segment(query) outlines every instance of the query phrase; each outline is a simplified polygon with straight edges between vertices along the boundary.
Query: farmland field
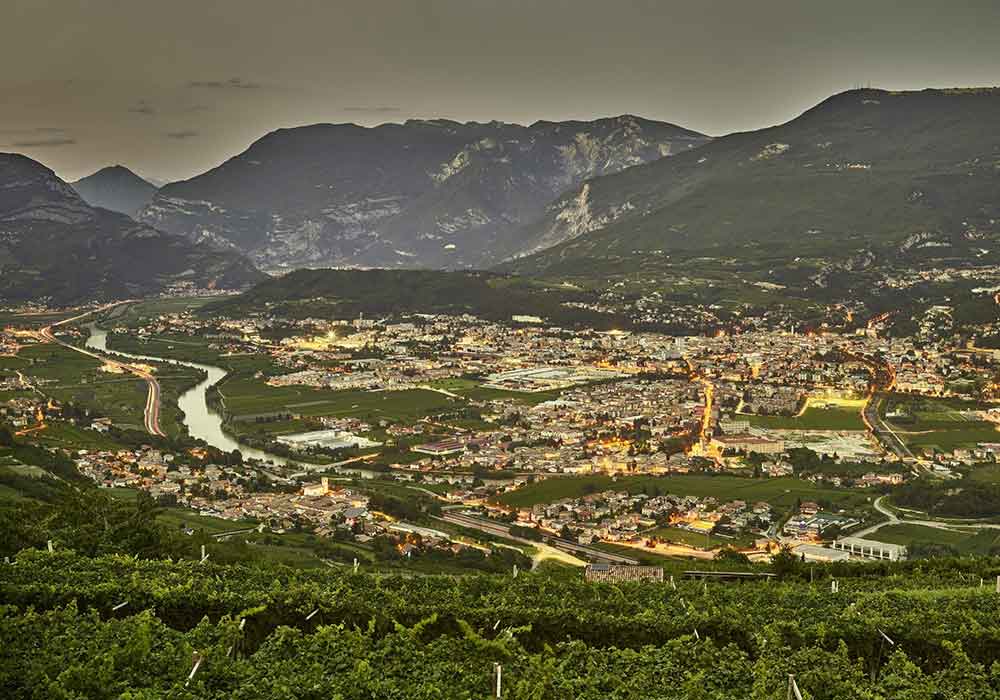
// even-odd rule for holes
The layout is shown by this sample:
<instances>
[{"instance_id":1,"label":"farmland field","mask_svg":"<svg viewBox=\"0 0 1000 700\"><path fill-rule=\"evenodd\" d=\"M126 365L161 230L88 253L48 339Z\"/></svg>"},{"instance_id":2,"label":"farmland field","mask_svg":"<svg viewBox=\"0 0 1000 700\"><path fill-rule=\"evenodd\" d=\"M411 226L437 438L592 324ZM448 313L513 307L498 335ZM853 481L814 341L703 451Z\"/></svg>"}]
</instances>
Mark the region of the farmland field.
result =
<instances>
[{"instance_id":1,"label":"farmland field","mask_svg":"<svg viewBox=\"0 0 1000 700\"><path fill-rule=\"evenodd\" d=\"M808 405L800 415L792 416L737 415L741 419L748 419L752 426L772 429L795 430L849 430L864 431L866 427L861 416L861 411L864 404L864 400L852 401L828 401L822 400L817 403L833 405Z\"/></svg>"},{"instance_id":2,"label":"farmland field","mask_svg":"<svg viewBox=\"0 0 1000 700\"><path fill-rule=\"evenodd\" d=\"M988 554L1000 535L1000 530L948 530L907 523L886 525L867 537L872 540L909 546L916 542L954 547L962 554L974 554L983 555Z\"/></svg>"},{"instance_id":3,"label":"farmland field","mask_svg":"<svg viewBox=\"0 0 1000 700\"><path fill-rule=\"evenodd\" d=\"M575 498L605 490L626 491L631 493L670 494L681 496L715 497L720 500L766 501L779 508L790 508L797 499L827 502L834 506L846 508L867 503L868 497L858 492L817 486L809 482L791 477L772 479L753 479L737 477L689 475L614 477L600 475L580 477L552 477L500 496L500 502L513 507L526 507L539 503L545 503L565 498Z\"/></svg>"},{"instance_id":4,"label":"farmland field","mask_svg":"<svg viewBox=\"0 0 1000 700\"><path fill-rule=\"evenodd\" d=\"M368 420L384 419L393 422L414 421L428 415L464 407L464 402L433 391L417 390L374 392L356 390L340 391L293 386L287 387L272 387L258 380L246 378L235 378L223 383L220 390L224 398L227 413L236 418L263 414L288 413L306 416L328 415L353 416Z\"/></svg>"}]
</instances>

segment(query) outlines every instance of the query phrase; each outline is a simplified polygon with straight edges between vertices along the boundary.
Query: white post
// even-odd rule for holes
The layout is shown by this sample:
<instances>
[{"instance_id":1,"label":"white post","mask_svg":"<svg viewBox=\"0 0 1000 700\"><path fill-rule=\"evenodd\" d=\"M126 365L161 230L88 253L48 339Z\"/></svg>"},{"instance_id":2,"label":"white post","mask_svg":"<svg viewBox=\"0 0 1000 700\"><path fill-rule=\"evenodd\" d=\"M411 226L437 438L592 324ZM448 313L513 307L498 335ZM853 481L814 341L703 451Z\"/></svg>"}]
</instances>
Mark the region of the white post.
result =
<instances>
[{"instance_id":1,"label":"white post","mask_svg":"<svg viewBox=\"0 0 1000 700\"><path fill-rule=\"evenodd\" d=\"M47 540L47 549L49 553L54 552L54 546L52 540L50 539L51 540Z\"/></svg>"},{"instance_id":2,"label":"white post","mask_svg":"<svg viewBox=\"0 0 1000 700\"><path fill-rule=\"evenodd\" d=\"M676 590L677 588L674 580L674 576L670 574L670 584L673 590ZM998 587L1000 587L1000 576L998 576Z\"/></svg>"},{"instance_id":3,"label":"white post","mask_svg":"<svg viewBox=\"0 0 1000 700\"><path fill-rule=\"evenodd\" d=\"M515 563L513 566L512 578L517 578L518 574L518 567Z\"/></svg>"},{"instance_id":4,"label":"white post","mask_svg":"<svg viewBox=\"0 0 1000 700\"><path fill-rule=\"evenodd\" d=\"M305 619L307 621L311 620L319 611L319 609L317 608L307 615Z\"/></svg>"},{"instance_id":5,"label":"white post","mask_svg":"<svg viewBox=\"0 0 1000 700\"><path fill-rule=\"evenodd\" d=\"M500 663L494 662L494 674L495 698L501 698L502 690L502 667Z\"/></svg>"},{"instance_id":6,"label":"white post","mask_svg":"<svg viewBox=\"0 0 1000 700\"><path fill-rule=\"evenodd\" d=\"M203 563L208 559L209 555L206 551L205 545L201 545L201 558L199 563Z\"/></svg>"},{"instance_id":7,"label":"white post","mask_svg":"<svg viewBox=\"0 0 1000 700\"><path fill-rule=\"evenodd\" d=\"M185 683L185 688L194 677L198 670L202 662L203 658L199 652L195 651L193 654L193 667Z\"/></svg>"},{"instance_id":8,"label":"white post","mask_svg":"<svg viewBox=\"0 0 1000 700\"><path fill-rule=\"evenodd\" d=\"M359 565L358 560L356 557L353 560L353 573L357 573Z\"/></svg>"},{"instance_id":9,"label":"white post","mask_svg":"<svg viewBox=\"0 0 1000 700\"><path fill-rule=\"evenodd\" d=\"M793 674L789 674L788 689L787 696L788 700L803 700Z\"/></svg>"},{"instance_id":10,"label":"white post","mask_svg":"<svg viewBox=\"0 0 1000 700\"><path fill-rule=\"evenodd\" d=\"M694 635L696 639L700 641L700 635L697 629L695 627L694 631Z\"/></svg>"},{"instance_id":11,"label":"white post","mask_svg":"<svg viewBox=\"0 0 1000 700\"><path fill-rule=\"evenodd\" d=\"M121 609L128 605L128 601L126 600L116 605L112 608L112 612L116 612Z\"/></svg>"}]
</instances>

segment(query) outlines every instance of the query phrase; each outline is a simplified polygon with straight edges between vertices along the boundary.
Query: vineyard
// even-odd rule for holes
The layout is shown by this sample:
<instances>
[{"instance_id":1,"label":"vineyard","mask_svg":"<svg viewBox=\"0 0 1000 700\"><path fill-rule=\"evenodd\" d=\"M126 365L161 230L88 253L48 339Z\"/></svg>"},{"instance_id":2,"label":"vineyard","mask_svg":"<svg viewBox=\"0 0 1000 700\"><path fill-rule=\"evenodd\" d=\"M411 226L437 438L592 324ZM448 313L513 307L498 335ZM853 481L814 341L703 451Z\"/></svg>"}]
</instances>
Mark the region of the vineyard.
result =
<instances>
[{"instance_id":1,"label":"vineyard","mask_svg":"<svg viewBox=\"0 0 1000 700\"><path fill-rule=\"evenodd\" d=\"M0 571L0 696L7 698L490 698L495 663L503 669L503 698L688 698L692 699L785 698L791 673L806 699L983 699L1000 697L1000 598L993 585L1000 566L994 559L936 560L891 566L880 564L782 568L779 580L731 583L695 581L677 576L674 583L588 584L575 572L556 570L507 575L431 576L381 576L344 570L302 571L279 566L220 565L138 559L119 555L88 558L71 552L24 550Z\"/></svg>"}]
</instances>

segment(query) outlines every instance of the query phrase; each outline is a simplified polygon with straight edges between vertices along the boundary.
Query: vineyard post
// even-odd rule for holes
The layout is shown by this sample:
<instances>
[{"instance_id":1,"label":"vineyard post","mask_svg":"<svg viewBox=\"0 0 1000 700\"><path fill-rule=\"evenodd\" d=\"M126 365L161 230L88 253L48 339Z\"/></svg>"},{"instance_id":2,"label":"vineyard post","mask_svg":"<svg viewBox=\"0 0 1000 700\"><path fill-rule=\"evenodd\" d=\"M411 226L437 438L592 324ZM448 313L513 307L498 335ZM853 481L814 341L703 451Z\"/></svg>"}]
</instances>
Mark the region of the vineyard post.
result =
<instances>
[{"instance_id":1,"label":"vineyard post","mask_svg":"<svg viewBox=\"0 0 1000 700\"><path fill-rule=\"evenodd\" d=\"M355 557L353 560L353 572L356 573L358 572L359 563L357 558Z\"/></svg>"},{"instance_id":2,"label":"vineyard post","mask_svg":"<svg viewBox=\"0 0 1000 700\"><path fill-rule=\"evenodd\" d=\"M125 607L129 604L127 600L116 605L112 608L112 612L116 612L121 609Z\"/></svg>"},{"instance_id":3,"label":"vineyard post","mask_svg":"<svg viewBox=\"0 0 1000 700\"><path fill-rule=\"evenodd\" d=\"M512 576L513 578L517 578L518 574L518 568L517 564L514 564L513 567Z\"/></svg>"},{"instance_id":4,"label":"vineyard post","mask_svg":"<svg viewBox=\"0 0 1000 700\"><path fill-rule=\"evenodd\" d=\"M201 545L201 555L200 562L198 563L203 563L208 559L209 555L206 551L206 549L205 544Z\"/></svg>"},{"instance_id":5,"label":"vineyard post","mask_svg":"<svg viewBox=\"0 0 1000 700\"><path fill-rule=\"evenodd\" d=\"M244 631L246 622L246 618L241 618L239 629L240 637L231 645L227 651L227 656L233 656L237 645L237 642L241 641Z\"/></svg>"},{"instance_id":6,"label":"vineyard post","mask_svg":"<svg viewBox=\"0 0 1000 700\"><path fill-rule=\"evenodd\" d=\"M674 580L674 576L670 574L670 584L673 590L676 590L677 588ZM1000 581L1000 576L998 576L998 581Z\"/></svg>"},{"instance_id":7,"label":"vineyard post","mask_svg":"<svg viewBox=\"0 0 1000 700\"><path fill-rule=\"evenodd\" d=\"M996 593L1000 594L1000 575L997 575L996 580Z\"/></svg>"},{"instance_id":8,"label":"vineyard post","mask_svg":"<svg viewBox=\"0 0 1000 700\"><path fill-rule=\"evenodd\" d=\"M502 690L502 667L500 663L494 662L493 666L494 670L494 676L493 680L494 690L494 697L498 699L501 698Z\"/></svg>"},{"instance_id":9,"label":"vineyard post","mask_svg":"<svg viewBox=\"0 0 1000 700\"><path fill-rule=\"evenodd\" d=\"M54 552L54 547L53 543L51 539L47 540L47 549L50 553Z\"/></svg>"},{"instance_id":10,"label":"vineyard post","mask_svg":"<svg viewBox=\"0 0 1000 700\"><path fill-rule=\"evenodd\" d=\"M796 682L793 674L788 674L788 681L787 700L802 700L802 696Z\"/></svg>"},{"instance_id":11,"label":"vineyard post","mask_svg":"<svg viewBox=\"0 0 1000 700\"><path fill-rule=\"evenodd\" d=\"M308 621L312 619L319 611L319 608L316 608L306 616L305 620Z\"/></svg>"},{"instance_id":12,"label":"vineyard post","mask_svg":"<svg viewBox=\"0 0 1000 700\"><path fill-rule=\"evenodd\" d=\"M193 654L193 666L185 683L185 687L187 687L191 680L192 680L199 669L203 659L202 655L198 652L196 650Z\"/></svg>"}]
</instances>

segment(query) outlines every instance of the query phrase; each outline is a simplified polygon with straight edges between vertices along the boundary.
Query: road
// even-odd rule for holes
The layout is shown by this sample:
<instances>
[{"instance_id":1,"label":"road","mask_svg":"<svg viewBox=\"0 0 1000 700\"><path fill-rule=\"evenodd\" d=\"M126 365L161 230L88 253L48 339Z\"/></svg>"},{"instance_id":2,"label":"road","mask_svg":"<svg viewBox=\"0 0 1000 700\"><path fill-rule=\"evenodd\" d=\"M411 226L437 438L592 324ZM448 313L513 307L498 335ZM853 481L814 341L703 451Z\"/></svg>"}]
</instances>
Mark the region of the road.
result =
<instances>
[{"instance_id":1,"label":"road","mask_svg":"<svg viewBox=\"0 0 1000 700\"><path fill-rule=\"evenodd\" d=\"M872 373L868 399L862 411L862 417L868 429L882 446L901 460L911 464L917 464L921 461L915 456L906 444L887 423L881 416L881 408L885 398L884 391L891 390L895 382L895 372L889 364L866 355L844 351L845 355L868 366Z\"/></svg>"},{"instance_id":2,"label":"road","mask_svg":"<svg viewBox=\"0 0 1000 700\"><path fill-rule=\"evenodd\" d=\"M862 417L866 425L880 443L902 460L909 462L918 462L916 457L901 438L890 428L881 415L881 406L885 399L883 394L873 393L863 409Z\"/></svg>"},{"instance_id":3,"label":"road","mask_svg":"<svg viewBox=\"0 0 1000 700\"><path fill-rule=\"evenodd\" d=\"M615 563L636 565L639 561L619 555L554 537L548 538L547 543L543 543L517 537L510 534L508 526L468 516L450 513L446 513L441 519L462 526L476 529L532 546L537 547L548 545L552 548L575 555L581 554L592 558Z\"/></svg>"},{"instance_id":4,"label":"road","mask_svg":"<svg viewBox=\"0 0 1000 700\"><path fill-rule=\"evenodd\" d=\"M40 338L47 342L52 342L140 377L147 383L148 388L146 404L144 408L144 428L150 434L155 436L166 437L160 426L161 387L155 376L146 370L105 357L81 347L76 346L61 340L55 336L53 328L81 320L95 313L101 312L132 301L126 301L109 304L73 317L52 324L43 328L39 332Z\"/></svg>"},{"instance_id":5,"label":"road","mask_svg":"<svg viewBox=\"0 0 1000 700\"><path fill-rule=\"evenodd\" d=\"M985 523L972 521L966 522L944 522L935 520L903 519L899 518L896 512L886 506L884 502L885 496L880 496L873 504L875 509L880 513L888 517L888 521L879 523L852 534L851 537L857 537L862 538L873 533L886 526L898 524L909 524L950 531L961 532L971 529L1000 529L1000 524L992 523Z\"/></svg>"}]
</instances>

